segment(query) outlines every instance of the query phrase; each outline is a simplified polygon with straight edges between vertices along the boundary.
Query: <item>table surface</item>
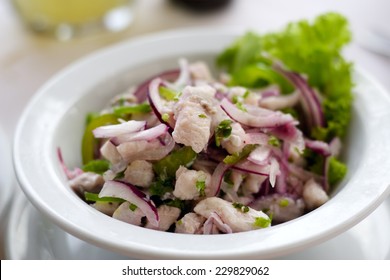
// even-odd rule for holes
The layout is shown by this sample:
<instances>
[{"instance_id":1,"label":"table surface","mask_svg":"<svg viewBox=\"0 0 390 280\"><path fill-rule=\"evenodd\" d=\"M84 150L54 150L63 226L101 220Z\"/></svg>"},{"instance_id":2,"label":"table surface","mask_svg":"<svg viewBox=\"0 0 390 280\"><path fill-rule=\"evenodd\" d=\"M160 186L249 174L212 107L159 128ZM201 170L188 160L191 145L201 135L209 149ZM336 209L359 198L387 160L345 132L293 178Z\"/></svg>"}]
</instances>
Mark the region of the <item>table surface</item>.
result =
<instances>
[{"instance_id":1,"label":"table surface","mask_svg":"<svg viewBox=\"0 0 390 280\"><path fill-rule=\"evenodd\" d=\"M77 39L66 42L61 42L31 33L23 26L9 0L0 0L0 125L5 131L11 143L19 117L29 100L40 86L54 74L67 65L79 58L98 49L145 34L149 34L165 30L190 27L230 27L263 31L278 29L289 21L304 18L310 18L327 11L337 11L342 13L350 19L352 29L355 35L355 40L346 50L346 55L360 67L364 69L380 82L390 92L390 58L373 52L363 47L358 36L365 27L362 23L362 13L368 18L376 15L361 11L360 4L369 0L293 0L232 0L230 5L224 9L209 13L202 14L189 11L173 5L171 1L165 0L151 0L135 1L135 20L132 26L126 30L119 33L105 33ZM2 249L0 243L0 258Z\"/></svg>"}]
</instances>

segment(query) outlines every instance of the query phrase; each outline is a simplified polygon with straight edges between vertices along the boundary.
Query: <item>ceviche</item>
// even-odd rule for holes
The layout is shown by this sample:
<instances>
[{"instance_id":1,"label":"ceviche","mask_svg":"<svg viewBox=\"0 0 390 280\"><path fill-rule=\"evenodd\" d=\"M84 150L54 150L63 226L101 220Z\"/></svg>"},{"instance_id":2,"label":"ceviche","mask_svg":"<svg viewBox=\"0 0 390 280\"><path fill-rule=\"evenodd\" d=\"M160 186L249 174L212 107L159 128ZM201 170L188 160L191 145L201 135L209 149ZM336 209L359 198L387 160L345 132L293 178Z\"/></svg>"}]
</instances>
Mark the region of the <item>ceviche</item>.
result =
<instances>
[{"instance_id":1,"label":"ceviche","mask_svg":"<svg viewBox=\"0 0 390 280\"><path fill-rule=\"evenodd\" d=\"M201 61L187 61L184 57L178 60L178 68L158 74L114 96L106 108L88 115L82 143L83 167L71 169L65 166L60 150L58 150L60 161L74 191L92 207L116 219L135 225L157 230L193 234L233 233L265 228L294 219L326 203L332 189L346 174L347 168L339 159L344 136L349 124L352 99L351 64L341 56L341 49L350 39L347 21L339 14L329 13L320 16L312 23L305 21L292 23L279 33L260 35L250 32L239 38L216 58L221 73L212 73L207 64Z\"/></svg>"}]
</instances>

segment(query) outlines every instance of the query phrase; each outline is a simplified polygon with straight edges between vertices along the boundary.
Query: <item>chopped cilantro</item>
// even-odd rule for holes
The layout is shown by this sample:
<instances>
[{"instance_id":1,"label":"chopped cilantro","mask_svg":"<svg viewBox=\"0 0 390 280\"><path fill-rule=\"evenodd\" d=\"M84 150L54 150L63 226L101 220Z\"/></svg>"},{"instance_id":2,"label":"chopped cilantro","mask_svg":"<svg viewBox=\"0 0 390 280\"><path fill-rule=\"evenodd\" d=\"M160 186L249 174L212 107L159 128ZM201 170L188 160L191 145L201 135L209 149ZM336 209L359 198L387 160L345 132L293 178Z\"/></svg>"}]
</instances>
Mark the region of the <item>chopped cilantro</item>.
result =
<instances>
[{"instance_id":1,"label":"chopped cilantro","mask_svg":"<svg viewBox=\"0 0 390 280\"><path fill-rule=\"evenodd\" d=\"M196 188L198 191L200 196L203 197L206 195L205 192L206 183L204 178L203 178L196 180Z\"/></svg>"},{"instance_id":2,"label":"chopped cilantro","mask_svg":"<svg viewBox=\"0 0 390 280\"><path fill-rule=\"evenodd\" d=\"M217 146L219 147L223 138L228 138L231 134L232 130L231 123L232 125L232 121L228 119L227 119L220 122L215 131L215 141Z\"/></svg>"},{"instance_id":3,"label":"chopped cilantro","mask_svg":"<svg viewBox=\"0 0 390 280\"><path fill-rule=\"evenodd\" d=\"M279 206L283 208L283 207L287 207L289 204L289 200L286 198L282 198L284 199L279 200Z\"/></svg>"},{"instance_id":4,"label":"chopped cilantro","mask_svg":"<svg viewBox=\"0 0 390 280\"><path fill-rule=\"evenodd\" d=\"M243 98L243 97L236 95L235 94L232 98L232 103L236 105L236 107L242 111L247 112L247 110L244 106L242 102Z\"/></svg>"},{"instance_id":5,"label":"chopped cilantro","mask_svg":"<svg viewBox=\"0 0 390 280\"><path fill-rule=\"evenodd\" d=\"M231 204L233 205L233 207L244 213L250 212L249 211L249 207L240 203L235 202Z\"/></svg>"},{"instance_id":6,"label":"chopped cilantro","mask_svg":"<svg viewBox=\"0 0 390 280\"><path fill-rule=\"evenodd\" d=\"M201 118L206 118L208 117L204 114L199 114L198 117Z\"/></svg>"},{"instance_id":7,"label":"chopped cilantro","mask_svg":"<svg viewBox=\"0 0 390 280\"><path fill-rule=\"evenodd\" d=\"M271 218L257 217L256 216L255 222L252 224L256 227L261 228L266 228L270 226L271 224Z\"/></svg>"},{"instance_id":8,"label":"chopped cilantro","mask_svg":"<svg viewBox=\"0 0 390 280\"><path fill-rule=\"evenodd\" d=\"M185 208L185 204L184 201L181 200L176 198L176 199L169 200L165 202L164 200L164 203L165 205L178 208L182 210Z\"/></svg>"},{"instance_id":9,"label":"chopped cilantro","mask_svg":"<svg viewBox=\"0 0 390 280\"><path fill-rule=\"evenodd\" d=\"M174 183L170 180L160 180L153 182L150 186L148 190L149 190L151 196L155 195L160 197L164 195L164 194L168 192L172 192L174 188Z\"/></svg>"},{"instance_id":10,"label":"chopped cilantro","mask_svg":"<svg viewBox=\"0 0 390 280\"><path fill-rule=\"evenodd\" d=\"M226 171L224 175L224 182L231 186L235 184L234 183L231 178L232 172L230 169Z\"/></svg>"},{"instance_id":11,"label":"chopped cilantro","mask_svg":"<svg viewBox=\"0 0 390 280\"><path fill-rule=\"evenodd\" d=\"M129 208L130 210L134 212L134 211L138 208L137 205L130 203Z\"/></svg>"},{"instance_id":12,"label":"chopped cilantro","mask_svg":"<svg viewBox=\"0 0 390 280\"><path fill-rule=\"evenodd\" d=\"M241 152L226 156L223 161L224 163L229 164L234 164L247 157L247 156L258 146L254 144L245 145Z\"/></svg>"},{"instance_id":13,"label":"chopped cilantro","mask_svg":"<svg viewBox=\"0 0 390 280\"><path fill-rule=\"evenodd\" d=\"M170 118L168 113L163 113L165 114L161 114L163 115L161 116L163 121L168 122L169 118Z\"/></svg>"},{"instance_id":14,"label":"chopped cilantro","mask_svg":"<svg viewBox=\"0 0 390 280\"><path fill-rule=\"evenodd\" d=\"M247 112L247 110L241 102L238 102L235 104L238 109L244 112Z\"/></svg>"},{"instance_id":15,"label":"chopped cilantro","mask_svg":"<svg viewBox=\"0 0 390 280\"><path fill-rule=\"evenodd\" d=\"M281 144L279 139L278 138L274 136L270 136L268 142L269 145L276 147L280 147Z\"/></svg>"}]
</instances>

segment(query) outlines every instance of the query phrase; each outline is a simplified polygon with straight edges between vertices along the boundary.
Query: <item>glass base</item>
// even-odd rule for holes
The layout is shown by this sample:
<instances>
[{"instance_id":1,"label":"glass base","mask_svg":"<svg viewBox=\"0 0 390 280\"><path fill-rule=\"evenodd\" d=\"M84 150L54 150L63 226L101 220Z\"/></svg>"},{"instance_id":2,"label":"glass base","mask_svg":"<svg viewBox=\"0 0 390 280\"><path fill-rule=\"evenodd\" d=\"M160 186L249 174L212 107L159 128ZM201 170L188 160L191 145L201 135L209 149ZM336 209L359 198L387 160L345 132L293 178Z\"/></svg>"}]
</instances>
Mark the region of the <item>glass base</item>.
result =
<instances>
[{"instance_id":1,"label":"glass base","mask_svg":"<svg viewBox=\"0 0 390 280\"><path fill-rule=\"evenodd\" d=\"M61 41L66 41L76 37L82 37L101 32L119 32L129 27L134 21L133 1L125 0L118 0L116 5L102 7L99 9L95 6L99 3L91 1L91 5L95 5L94 10L89 9L85 6L78 10L76 5L60 12L62 0L54 0L58 2L57 6L50 7L50 9L46 6L40 6L37 4L47 0L34 0L30 2L30 5L24 4L23 0L14 0L16 8L29 29L33 30L36 33L56 38ZM36 1L37 6L31 5ZM106 11L102 9L107 8Z\"/></svg>"}]
</instances>

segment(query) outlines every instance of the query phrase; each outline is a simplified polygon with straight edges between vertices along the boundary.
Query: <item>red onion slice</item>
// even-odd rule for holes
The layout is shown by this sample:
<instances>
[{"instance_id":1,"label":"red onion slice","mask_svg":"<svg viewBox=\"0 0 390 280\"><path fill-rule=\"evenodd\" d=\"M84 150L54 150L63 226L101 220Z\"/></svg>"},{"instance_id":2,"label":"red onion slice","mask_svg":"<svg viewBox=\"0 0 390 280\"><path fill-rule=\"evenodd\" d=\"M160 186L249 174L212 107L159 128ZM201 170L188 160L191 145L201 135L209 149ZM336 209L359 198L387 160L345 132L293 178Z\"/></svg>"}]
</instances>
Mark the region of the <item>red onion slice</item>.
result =
<instances>
[{"instance_id":1,"label":"red onion slice","mask_svg":"<svg viewBox=\"0 0 390 280\"><path fill-rule=\"evenodd\" d=\"M236 170L248 173L257 174L255 175L269 176L270 172L270 167L269 165L261 166L253 163L248 160L244 160L232 166L231 168Z\"/></svg>"},{"instance_id":2,"label":"red onion slice","mask_svg":"<svg viewBox=\"0 0 390 280\"><path fill-rule=\"evenodd\" d=\"M207 220L205 221L203 231L204 234L212 234L213 226L215 226L219 229L218 230L224 233L231 233L233 232L230 226L224 223L221 218L216 212L212 212L209 216Z\"/></svg>"},{"instance_id":3,"label":"red onion slice","mask_svg":"<svg viewBox=\"0 0 390 280\"><path fill-rule=\"evenodd\" d=\"M181 58L180 60L179 58L180 73L178 78L174 83L175 88L179 89L185 86L190 84L190 72L189 65L187 60L183 58Z\"/></svg>"},{"instance_id":4,"label":"red onion slice","mask_svg":"<svg viewBox=\"0 0 390 280\"><path fill-rule=\"evenodd\" d=\"M137 88L134 93L134 96L137 97L138 104L143 102L147 99L150 82L154 80L154 79L159 78L163 80L172 81L176 80L179 75L180 71L179 69L173 69L175 70L171 70L163 72L145 81L137 87Z\"/></svg>"},{"instance_id":5,"label":"red onion slice","mask_svg":"<svg viewBox=\"0 0 390 280\"><path fill-rule=\"evenodd\" d=\"M121 198L137 206L145 215L150 223L154 226L158 227L159 222L159 218L157 210L153 203L144 193L139 190L134 186L126 182L120 181L110 180L112 181L106 181L102 189L99 194L99 197L114 197Z\"/></svg>"},{"instance_id":6,"label":"red onion slice","mask_svg":"<svg viewBox=\"0 0 390 280\"><path fill-rule=\"evenodd\" d=\"M149 102L153 112L161 123L165 124L169 127L169 131L172 132L173 130L174 124L172 118L171 118L167 121L163 119L164 111L164 102L165 102L161 97L159 92L159 88L162 82L163 81L159 78L155 78L157 79L152 80L149 86L148 97Z\"/></svg>"},{"instance_id":7,"label":"red onion slice","mask_svg":"<svg viewBox=\"0 0 390 280\"><path fill-rule=\"evenodd\" d=\"M314 151L315 152L320 154L326 157L331 155L331 150L330 146L326 143L322 141L316 140L305 139L305 143L306 147Z\"/></svg>"},{"instance_id":8,"label":"red onion slice","mask_svg":"<svg viewBox=\"0 0 390 280\"><path fill-rule=\"evenodd\" d=\"M298 102L300 98L300 92L298 91L293 92L293 93L286 95L271 96L262 98L259 101L259 105L262 107L272 110L280 110L286 108L291 108L295 106Z\"/></svg>"},{"instance_id":9,"label":"red onion slice","mask_svg":"<svg viewBox=\"0 0 390 280\"><path fill-rule=\"evenodd\" d=\"M73 179L85 172L82 169L78 168L71 170L67 167L63 159L62 153L60 148L58 146L57 150L57 154L61 167L64 172L66 176L69 180Z\"/></svg>"},{"instance_id":10,"label":"red onion slice","mask_svg":"<svg viewBox=\"0 0 390 280\"><path fill-rule=\"evenodd\" d=\"M164 134L168 131L168 127L164 124L160 124L156 126L145 130L133 133L125 134L120 135L111 139L111 142L116 146L125 142L141 140L145 140L148 141L156 139Z\"/></svg>"},{"instance_id":11,"label":"red onion slice","mask_svg":"<svg viewBox=\"0 0 390 280\"><path fill-rule=\"evenodd\" d=\"M269 180L272 187L275 187L276 177L281 174L281 173L278 161L273 157L270 159L270 163Z\"/></svg>"},{"instance_id":12,"label":"red onion slice","mask_svg":"<svg viewBox=\"0 0 390 280\"><path fill-rule=\"evenodd\" d=\"M291 115L282 113L278 111L273 111L257 107L247 106L248 112L243 111L238 108L226 98L221 101L220 105L223 110L228 114L230 118L242 124L250 127L267 128L272 128L280 126L294 121Z\"/></svg>"},{"instance_id":13,"label":"red onion slice","mask_svg":"<svg viewBox=\"0 0 390 280\"><path fill-rule=\"evenodd\" d=\"M258 165L265 165L268 163L271 152L271 150L269 147L265 146L259 146L249 154L248 159L250 161Z\"/></svg>"},{"instance_id":14,"label":"red onion slice","mask_svg":"<svg viewBox=\"0 0 390 280\"><path fill-rule=\"evenodd\" d=\"M309 128L320 127L325 127L325 119L320 100L318 93L316 93L314 89L311 88L306 80L300 74L284 69L282 65L278 64L274 64L274 68L292 82L301 93L302 95L302 100L303 106L305 110L306 115L306 119L309 125Z\"/></svg>"},{"instance_id":15,"label":"red onion slice","mask_svg":"<svg viewBox=\"0 0 390 280\"><path fill-rule=\"evenodd\" d=\"M141 140L125 142L117 146L118 151L125 161L130 162L136 160L160 160L166 156L172 151L175 146L175 142L170 134L166 133L163 137L159 137L159 138L151 141Z\"/></svg>"},{"instance_id":16,"label":"red onion slice","mask_svg":"<svg viewBox=\"0 0 390 280\"><path fill-rule=\"evenodd\" d=\"M207 188L206 189L206 195L209 197L213 196L217 196L219 192L224 178L224 175L229 168L230 167L222 162L218 164L213 173L211 178L209 187Z\"/></svg>"},{"instance_id":17,"label":"red onion slice","mask_svg":"<svg viewBox=\"0 0 390 280\"><path fill-rule=\"evenodd\" d=\"M342 147L342 143L339 137L336 137L332 139L329 144L331 155L337 157L341 154L340 153Z\"/></svg>"},{"instance_id":18,"label":"red onion slice","mask_svg":"<svg viewBox=\"0 0 390 280\"><path fill-rule=\"evenodd\" d=\"M146 121L137 121L131 120L126 122L118 124L112 125L101 126L93 130L93 135L97 138L110 138L118 136L123 134L130 133L142 130L144 129L146 125Z\"/></svg>"},{"instance_id":19,"label":"red onion slice","mask_svg":"<svg viewBox=\"0 0 390 280\"><path fill-rule=\"evenodd\" d=\"M271 134L282 140L283 140L291 145L293 149L297 149L300 153L302 153L305 147L305 141L304 143L303 133L296 127L294 123L287 123L287 124L280 126L268 131Z\"/></svg>"},{"instance_id":20,"label":"red onion slice","mask_svg":"<svg viewBox=\"0 0 390 280\"><path fill-rule=\"evenodd\" d=\"M269 140L269 136L267 134L259 132L247 132L245 136L245 141L244 139L245 144L253 144L264 145L268 145Z\"/></svg>"}]
</instances>

